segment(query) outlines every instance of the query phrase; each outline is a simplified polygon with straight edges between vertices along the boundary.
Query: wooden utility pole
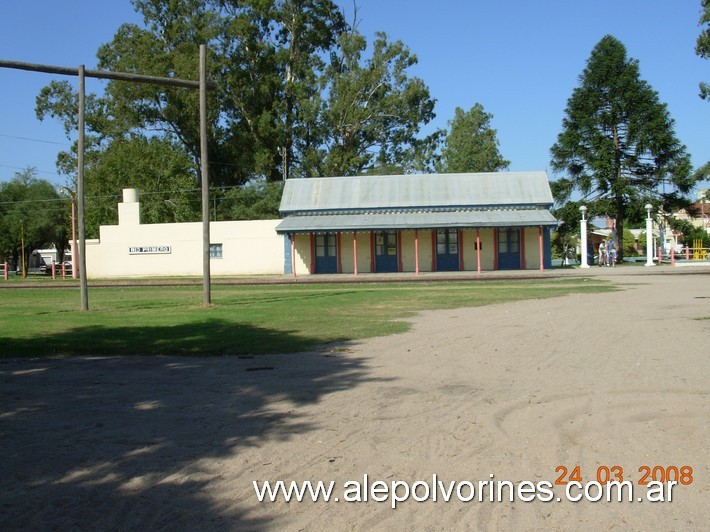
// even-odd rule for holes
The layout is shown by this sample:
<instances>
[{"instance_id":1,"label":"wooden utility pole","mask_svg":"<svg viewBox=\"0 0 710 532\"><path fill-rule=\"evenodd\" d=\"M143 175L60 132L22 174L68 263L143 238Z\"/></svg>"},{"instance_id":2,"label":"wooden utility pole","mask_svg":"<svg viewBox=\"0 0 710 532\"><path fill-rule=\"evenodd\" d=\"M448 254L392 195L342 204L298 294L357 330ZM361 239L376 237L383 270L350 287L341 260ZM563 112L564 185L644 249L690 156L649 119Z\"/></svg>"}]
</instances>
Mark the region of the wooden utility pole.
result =
<instances>
[{"instance_id":1,"label":"wooden utility pole","mask_svg":"<svg viewBox=\"0 0 710 532\"><path fill-rule=\"evenodd\" d=\"M211 303L210 268L210 219L208 158L206 95L207 97L206 75L206 49L205 45L200 45L199 53L200 99L200 136L201 158L201 179L203 235L203 306L208 307Z\"/></svg>"},{"instance_id":2,"label":"wooden utility pole","mask_svg":"<svg viewBox=\"0 0 710 532\"><path fill-rule=\"evenodd\" d=\"M89 311L88 291L85 250L86 252L85 230L84 157L85 113L85 72L84 65L80 65L78 72L79 82L78 138L78 146L77 150L78 156L77 179L78 209L79 255L79 274L81 298L81 310L85 311Z\"/></svg>"}]
</instances>

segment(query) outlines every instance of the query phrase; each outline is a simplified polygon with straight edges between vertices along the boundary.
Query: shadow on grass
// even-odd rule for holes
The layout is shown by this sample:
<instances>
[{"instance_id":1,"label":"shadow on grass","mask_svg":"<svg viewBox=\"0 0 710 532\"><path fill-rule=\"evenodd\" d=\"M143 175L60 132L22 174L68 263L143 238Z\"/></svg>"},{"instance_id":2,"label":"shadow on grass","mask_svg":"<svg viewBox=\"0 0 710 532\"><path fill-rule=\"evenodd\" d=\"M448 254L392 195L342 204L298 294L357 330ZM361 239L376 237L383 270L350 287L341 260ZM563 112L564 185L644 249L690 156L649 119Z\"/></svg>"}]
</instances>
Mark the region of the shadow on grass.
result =
<instances>
[{"instance_id":1,"label":"shadow on grass","mask_svg":"<svg viewBox=\"0 0 710 532\"><path fill-rule=\"evenodd\" d=\"M281 455L261 456L261 448L270 449L290 441L297 445L309 432L321 428L316 417L299 407L320 402L326 395L372 380L361 360L338 353L314 352L288 356L240 357L137 357L0 358L0 448L4 449L0 469L3 486L0 504L0 529L261 529L270 525L238 502L256 500L250 480L275 480L279 472L299 467L298 455L280 462L280 456L290 456L281 446ZM84 339L92 354L157 351L158 347L196 349L214 335L228 336L235 325L213 321L196 328L166 327L145 331L120 328L93 329L93 340ZM44 353L53 346L58 352L76 345L76 332L43 338ZM18 353L40 349L39 340L2 340L3 352ZM273 332L283 342L303 342L292 335ZM269 341L267 331L257 329L252 336ZM249 481L234 478L248 468ZM134 348L144 343L146 351ZM245 453L253 460L247 466Z\"/></svg>"},{"instance_id":2,"label":"shadow on grass","mask_svg":"<svg viewBox=\"0 0 710 532\"><path fill-rule=\"evenodd\" d=\"M89 356L134 355L184 355L197 356L300 352L310 350L321 344L322 340L312 338L289 331L281 331L225 320L213 319L176 325L154 326L95 326L77 327L55 334L24 338L0 338L1 351L0 357L68 356L76 355ZM333 342L345 341L345 338L334 338Z\"/></svg>"}]
</instances>

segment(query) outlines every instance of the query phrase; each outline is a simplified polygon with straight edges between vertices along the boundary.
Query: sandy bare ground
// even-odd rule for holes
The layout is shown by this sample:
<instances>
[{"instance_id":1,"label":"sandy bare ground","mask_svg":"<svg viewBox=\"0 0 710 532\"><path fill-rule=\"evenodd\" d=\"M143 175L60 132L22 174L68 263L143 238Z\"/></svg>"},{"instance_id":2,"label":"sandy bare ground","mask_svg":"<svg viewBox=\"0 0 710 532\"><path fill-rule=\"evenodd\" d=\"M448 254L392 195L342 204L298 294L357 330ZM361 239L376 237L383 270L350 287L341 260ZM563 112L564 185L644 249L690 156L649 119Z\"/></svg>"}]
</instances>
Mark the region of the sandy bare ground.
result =
<instances>
[{"instance_id":1,"label":"sandy bare ground","mask_svg":"<svg viewBox=\"0 0 710 532\"><path fill-rule=\"evenodd\" d=\"M469 309L428 312L415 319L412 332L315 353L247 359L229 358L202 359L137 357L49 360L0 359L0 529L238 529L242 530L421 529L532 530L536 529L707 530L710 511L710 320L694 319L710 316L710 275L638 275L612 278L623 290L603 295L579 295ZM565 501L563 486L554 488L562 502L409 501L392 510L389 503L257 502L252 480L335 480L334 496L343 495L343 485L350 480L430 481L434 473L445 482L496 480L554 482L559 466L580 466L584 481L595 480L599 466L620 466L634 486L634 500L647 492L638 485L641 466L692 466L693 484L674 488L672 503Z\"/></svg>"}]
</instances>

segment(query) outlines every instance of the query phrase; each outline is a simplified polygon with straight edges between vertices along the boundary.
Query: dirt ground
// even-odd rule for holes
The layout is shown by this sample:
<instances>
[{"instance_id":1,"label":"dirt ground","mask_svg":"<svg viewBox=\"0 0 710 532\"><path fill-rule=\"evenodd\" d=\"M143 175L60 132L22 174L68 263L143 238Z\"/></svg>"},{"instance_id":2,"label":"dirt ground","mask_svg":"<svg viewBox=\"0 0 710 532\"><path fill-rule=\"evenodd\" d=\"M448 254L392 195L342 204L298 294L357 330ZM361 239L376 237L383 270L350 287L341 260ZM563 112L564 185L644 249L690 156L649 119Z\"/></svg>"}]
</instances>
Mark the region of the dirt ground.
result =
<instances>
[{"instance_id":1,"label":"dirt ground","mask_svg":"<svg viewBox=\"0 0 710 532\"><path fill-rule=\"evenodd\" d=\"M710 519L710 318L710 304L710 275L639 275L611 276L620 291L504 304L480 308L425 312L414 320L411 332L298 355L206 359L155 357L44 359L0 359L0 529L172 529L291 530L349 529L597 530L706 530ZM584 483L617 466L634 487L633 502L571 502L565 498L565 486L555 486L552 501L513 502L459 501L454 494L451 501L400 502L393 511L390 501L344 502L346 482L404 481L453 482L468 496L465 481L507 480L554 483L563 471L579 468ZM258 502L252 481L335 481L334 494L341 502ZM671 502L639 502L647 490L639 485L645 467L684 468L686 484L674 487Z\"/></svg>"}]
</instances>

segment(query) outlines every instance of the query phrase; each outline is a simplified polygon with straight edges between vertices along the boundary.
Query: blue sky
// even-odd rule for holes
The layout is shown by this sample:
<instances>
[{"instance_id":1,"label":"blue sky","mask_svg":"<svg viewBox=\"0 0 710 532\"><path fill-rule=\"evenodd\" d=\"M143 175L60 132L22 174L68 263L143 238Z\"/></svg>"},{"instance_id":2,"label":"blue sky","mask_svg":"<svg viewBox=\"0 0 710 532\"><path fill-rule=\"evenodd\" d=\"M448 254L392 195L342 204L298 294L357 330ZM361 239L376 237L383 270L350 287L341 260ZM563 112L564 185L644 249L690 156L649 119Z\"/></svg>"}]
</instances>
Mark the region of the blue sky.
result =
<instances>
[{"instance_id":1,"label":"blue sky","mask_svg":"<svg viewBox=\"0 0 710 532\"><path fill-rule=\"evenodd\" d=\"M652 85L676 121L676 135L686 145L696 167L710 160L710 103L698 98L698 82L710 80L710 62L695 55L694 46L699 30L700 0L547 0L535 2L527 0L358 0L358 28L371 42L376 31L385 31L392 40L401 39L420 59L412 74L424 79L436 101L436 120L426 129L445 128L458 106L466 110L480 102L493 117L503 156L511 161L510 171L547 170L554 177L549 166L549 150L560 131L564 109L594 45L607 33L624 42L630 56L640 61L641 76ZM83 64L94 69L98 45L110 41L121 22L142 22L128 0L73 0L69 3L51 0L4 3L0 27L0 59L73 67ZM62 185L65 179L56 174L56 153L69 145L60 124L50 119L39 123L34 114L35 96L55 76L0 68L0 181L11 179L17 171L33 165L41 177ZM349 22L353 21L352 0L340 0ZM87 79L88 91L101 91L102 82Z\"/></svg>"}]
</instances>

